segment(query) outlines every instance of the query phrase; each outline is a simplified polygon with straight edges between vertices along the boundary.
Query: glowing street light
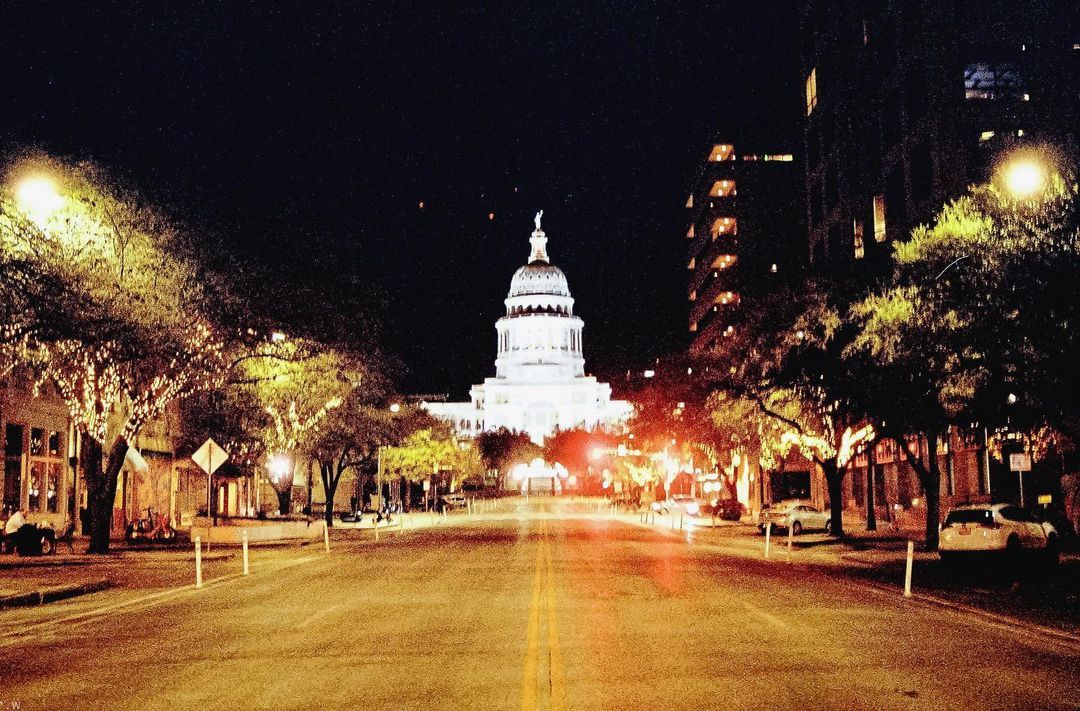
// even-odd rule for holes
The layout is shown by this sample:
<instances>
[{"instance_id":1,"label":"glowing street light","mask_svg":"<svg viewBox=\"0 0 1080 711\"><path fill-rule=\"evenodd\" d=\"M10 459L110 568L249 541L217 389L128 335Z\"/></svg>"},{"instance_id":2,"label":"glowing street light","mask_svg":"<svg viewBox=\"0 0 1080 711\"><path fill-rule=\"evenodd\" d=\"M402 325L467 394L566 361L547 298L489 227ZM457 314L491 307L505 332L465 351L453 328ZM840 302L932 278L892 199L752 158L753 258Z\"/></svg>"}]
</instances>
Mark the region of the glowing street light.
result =
<instances>
[{"instance_id":1,"label":"glowing street light","mask_svg":"<svg viewBox=\"0 0 1080 711\"><path fill-rule=\"evenodd\" d=\"M1035 159L1025 157L1016 159L1005 166L1002 171L1002 177L1005 187L1013 197L1021 199L1030 197L1043 190L1046 183L1046 171L1044 166Z\"/></svg>"},{"instance_id":2,"label":"glowing street light","mask_svg":"<svg viewBox=\"0 0 1080 711\"><path fill-rule=\"evenodd\" d=\"M25 178L17 185L15 192L16 201L20 208L36 223L44 222L51 215L62 207L64 201L62 196L58 193L52 180L41 176Z\"/></svg>"},{"instance_id":3,"label":"glowing street light","mask_svg":"<svg viewBox=\"0 0 1080 711\"><path fill-rule=\"evenodd\" d=\"M279 482L284 482L292 473L292 464L290 460L287 456L278 454L269 458L267 466L272 477Z\"/></svg>"},{"instance_id":4,"label":"glowing street light","mask_svg":"<svg viewBox=\"0 0 1080 711\"><path fill-rule=\"evenodd\" d=\"M389 411L393 414L399 413L401 409L401 405L398 403L392 403L389 407Z\"/></svg>"}]
</instances>

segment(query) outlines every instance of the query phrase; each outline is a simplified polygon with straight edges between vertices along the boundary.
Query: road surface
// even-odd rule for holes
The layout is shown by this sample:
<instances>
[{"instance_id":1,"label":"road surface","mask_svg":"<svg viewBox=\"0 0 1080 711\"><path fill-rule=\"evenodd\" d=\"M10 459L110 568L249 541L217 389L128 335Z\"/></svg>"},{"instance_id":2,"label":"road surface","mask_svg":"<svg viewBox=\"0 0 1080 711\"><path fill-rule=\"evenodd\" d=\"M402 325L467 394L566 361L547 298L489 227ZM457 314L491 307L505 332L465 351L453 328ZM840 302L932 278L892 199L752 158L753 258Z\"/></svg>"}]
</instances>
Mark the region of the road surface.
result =
<instances>
[{"instance_id":1,"label":"road surface","mask_svg":"<svg viewBox=\"0 0 1080 711\"><path fill-rule=\"evenodd\" d=\"M164 589L150 597L105 592L28 611L0 613L0 711L40 709L452 708L513 709L1080 708L1080 648L957 612L913 602L847 579L776 562L756 561L694 549L679 537L599 516L582 515L570 503L535 499L495 515L363 542L335 541L331 554L310 548L277 553L248 577L216 577L203 589Z\"/></svg>"}]
</instances>

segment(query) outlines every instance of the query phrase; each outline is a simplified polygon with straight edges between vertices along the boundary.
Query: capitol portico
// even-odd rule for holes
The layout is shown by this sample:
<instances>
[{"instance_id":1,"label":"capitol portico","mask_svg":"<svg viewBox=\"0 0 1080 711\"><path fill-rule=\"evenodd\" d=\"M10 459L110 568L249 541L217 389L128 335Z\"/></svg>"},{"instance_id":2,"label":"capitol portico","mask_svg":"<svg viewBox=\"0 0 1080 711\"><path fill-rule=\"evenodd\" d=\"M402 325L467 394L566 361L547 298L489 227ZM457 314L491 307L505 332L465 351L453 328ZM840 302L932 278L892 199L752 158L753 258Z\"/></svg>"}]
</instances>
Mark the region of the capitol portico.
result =
<instances>
[{"instance_id":1,"label":"capitol portico","mask_svg":"<svg viewBox=\"0 0 1080 711\"><path fill-rule=\"evenodd\" d=\"M430 413L451 423L459 435L472 436L482 431L504 428L527 433L537 444L557 429L586 428L617 425L629 416L632 407L625 401L611 400L611 386L585 374L582 340L583 320L573 313L574 302L564 272L550 263L547 251L547 236L540 227L542 211L535 216L535 228L530 238L531 250L528 263L515 272L505 302L506 314L496 322L497 340L496 374L470 390L471 402L424 404Z\"/></svg>"}]
</instances>

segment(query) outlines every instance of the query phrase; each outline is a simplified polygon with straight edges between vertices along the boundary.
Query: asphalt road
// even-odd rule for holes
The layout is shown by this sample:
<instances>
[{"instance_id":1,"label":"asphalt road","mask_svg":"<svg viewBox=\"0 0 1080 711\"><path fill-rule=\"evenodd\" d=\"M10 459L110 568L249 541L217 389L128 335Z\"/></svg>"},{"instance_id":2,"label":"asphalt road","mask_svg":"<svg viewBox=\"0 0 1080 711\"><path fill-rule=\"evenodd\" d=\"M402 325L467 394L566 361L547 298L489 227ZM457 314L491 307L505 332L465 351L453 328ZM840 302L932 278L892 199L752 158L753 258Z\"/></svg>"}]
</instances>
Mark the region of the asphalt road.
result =
<instances>
[{"instance_id":1,"label":"asphalt road","mask_svg":"<svg viewBox=\"0 0 1080 711\"><path fill-rule=\"evenodd\" d=\"M400 708L558 709L857 708L1079 708L1080 704L1080 648L969 615L905 600L852 580L777 562L754 561L696 549L677 537L597 516L578 516L570 503L536 500L502 515L383 537L381 543L335 541L331 554L310 548L278 552L245 579L222 570L203 590L165 588L149 596L105 592L0 618L0 709Z\"/></svg>"}]
</instances>

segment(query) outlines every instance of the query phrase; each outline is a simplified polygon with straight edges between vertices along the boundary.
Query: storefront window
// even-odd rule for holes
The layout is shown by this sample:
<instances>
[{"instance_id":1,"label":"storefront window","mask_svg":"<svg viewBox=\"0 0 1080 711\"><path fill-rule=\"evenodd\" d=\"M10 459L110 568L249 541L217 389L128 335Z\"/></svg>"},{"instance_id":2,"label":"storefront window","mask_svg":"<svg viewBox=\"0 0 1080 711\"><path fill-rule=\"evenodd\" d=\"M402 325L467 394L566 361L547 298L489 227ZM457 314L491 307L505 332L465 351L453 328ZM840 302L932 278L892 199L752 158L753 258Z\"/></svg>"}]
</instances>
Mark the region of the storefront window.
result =
<instances>
[{"instance_id":1,"label":"storefront window","mask_svg":"<svg viewBox=\"0 0 1080 711\"><path fill-rule=\"evenodd\" d=\"M48 471L46 493L46 508L48 512L55 513L59 511L59 490L61 474L61 464L56 462L48 464Z\"/></svg>"},{"instance_id":2,"label":"storefront window","mask_svg":"<svg viewBox=\"0 0 1080 711\"><path fill-rule=\"evenodd\" d=\"M45 449L46 441L46 431L42 428L33 427L31 431L30 452L31 456L44 456L46 453Z\"/></svg>"},{"instance_id":3,"label":"storefront window","mask_svg":"<svg viewBox=\"0 0 1080 711\"><path fill-rule=\"evenodd\" d=\"M60 432L52 431L49 433L48 448L48 456L53 457L60 457L61 455L62 440Z\"/></svg>"},{"instance_id":4,"label":"storefront window","mask_svg":"<svg viewBox=\"0 0 1080 711\"><path fill-rule=\"evenodd\" d=\"M42 500L43 490L46 485L46 466L44 462L36 461L31 464L29 480L28 497L28 507L29 511L33 512L42 510Z\"/></svg>"},{"instance_id":5,"label":"storefront window","mask_svg":"<svg viewBox=\"0 0 1080 711\"><path fill-rule=\"evenodd\" d=\"M3 513L6 515L20 508L21 498L23 440L25 428L18 424L8 423L5 428L3 484Z\"/></svg>"}]
</instances>

